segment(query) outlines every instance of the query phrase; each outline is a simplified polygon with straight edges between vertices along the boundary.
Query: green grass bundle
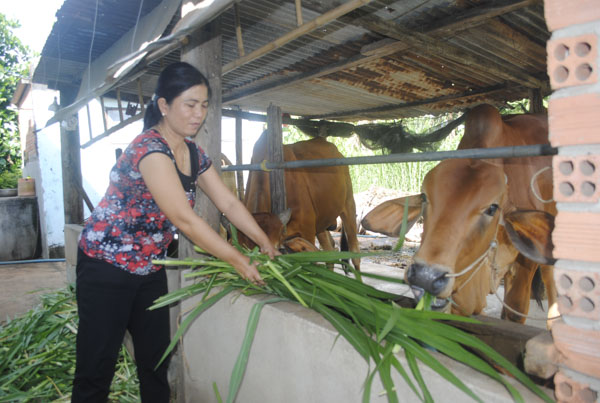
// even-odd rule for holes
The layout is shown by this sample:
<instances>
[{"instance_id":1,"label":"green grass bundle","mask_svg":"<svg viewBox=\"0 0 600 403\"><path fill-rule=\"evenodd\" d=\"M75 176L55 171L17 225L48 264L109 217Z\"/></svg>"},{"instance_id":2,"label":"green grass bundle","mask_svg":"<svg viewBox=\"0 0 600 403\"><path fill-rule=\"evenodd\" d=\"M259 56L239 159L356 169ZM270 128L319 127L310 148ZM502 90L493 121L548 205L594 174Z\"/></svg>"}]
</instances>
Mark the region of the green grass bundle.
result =
<instances>
[{"instance_id":1,"label":"green grass bundle","mask_svg":"<svg viewBox=\"0 0 600 403\"><path fill-rule=\"evenodd\" d=\"M75 350L78 319L74 291L71 286L56 292L43 295L38 306L24 314L15 318L0 326L0 402L70 402L72 385L75 368ZM139 389L135 365L126 349L122 347L119 356L115 377L111 386L110 401L129 402L139 402Z\"/></svg>"},{"instance_id":2,"label":"green grass bundle","mask_svg":"<svg viewBox=\"0 0 600 403\"><path fill-rule=\"evenodd\" d=\"M524 401L519 392L480 355L484 356L496 366L504 369L545 401L553 401L522 372L485 343L473 336L448 324L447 320L477 323L473 319L436 312L403 308L392 302L398 296L378 290L355 279L329 270L325 264L330 263L341 265L352 271L345 261L349 258L366 255L347 252L305 252L280 256L272 260L255 250L250 251L237 247L244 253L259 263L259 270L266 286L256 286L240 278L231 265L215 258L156 261L156 263L194 268L186 277L195 279L195 283L170 293L158 299L151 309L165 306L197 294L203 294L203 299L182 321L165 356L174 348L177 342L195 318L229 293L238 290L247 295L260 294L272 294L276 298L255 304L251 312L244 342L232 373L227 401L233 402L241 383L261 308L266 303L284 300L295 301L318 312L332 324L337 330L373 368L364 384L363 402L369 402L373 377L379 375L390 403L399 401L391 376L391 370L397 371L416 395L427 403L433 400L416 362L421 361L476 401L482 401L464 383L438 361L429 350L434 349L485 374L504 385L515 401ZM354 272L356 277L370 277L396 282L400 280L372 274ZM402 349L410 368L403 368L395 353Z\"/></svg>"}]
</instances>

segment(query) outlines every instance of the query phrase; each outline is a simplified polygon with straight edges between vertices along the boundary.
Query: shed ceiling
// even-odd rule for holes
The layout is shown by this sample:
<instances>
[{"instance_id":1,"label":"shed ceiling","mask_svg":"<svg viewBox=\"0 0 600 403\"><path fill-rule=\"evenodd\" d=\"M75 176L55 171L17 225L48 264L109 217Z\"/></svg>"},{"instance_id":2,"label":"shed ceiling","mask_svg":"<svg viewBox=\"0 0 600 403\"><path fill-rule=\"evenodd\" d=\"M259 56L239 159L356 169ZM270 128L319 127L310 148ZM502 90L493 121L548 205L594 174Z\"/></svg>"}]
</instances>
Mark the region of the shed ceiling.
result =
<instances>
[{"instance_id":1,"label":"shed ceiling","mask_svg":"<svg viewBox=\"0 0 600 403\"><path fill-rule=\"evenodd\" d=\"M222 78L223 107L237 107L247 111L265 111L270 104L280 106L283 112L302 117L338 120L390 119L458 111L485 102L499 106L507 102L527 98L532 90L540 90L542 95L550 94L546 70L546 42L550 36L544 20L543 0L378 0L372 1L305 34L237 68L233 67L240 54L236 33L236 16L234 7L229 8L217 18L221 26L224 72ZM99 0L94 39L91 29L96 11L96 0L67 0L57 14L58 19L47 41L33 81L46 84L51 88L78 87L88 64L104 52L126 32L134 27L139 14L145 15L159 4L160 0L127 1ZM295 0L245 0L237 3L245 55L255 51L297 28ZM325 0L301 0L302 18L307 23L349 1ZM150 97L161 65L180 59L176 49L148 67L143 82L144 97ZM121 87L121 96L136 99L137 86L132 83ZM174 17L165 34L169 33L178 16Z\"/></svg>"}]
</instances>

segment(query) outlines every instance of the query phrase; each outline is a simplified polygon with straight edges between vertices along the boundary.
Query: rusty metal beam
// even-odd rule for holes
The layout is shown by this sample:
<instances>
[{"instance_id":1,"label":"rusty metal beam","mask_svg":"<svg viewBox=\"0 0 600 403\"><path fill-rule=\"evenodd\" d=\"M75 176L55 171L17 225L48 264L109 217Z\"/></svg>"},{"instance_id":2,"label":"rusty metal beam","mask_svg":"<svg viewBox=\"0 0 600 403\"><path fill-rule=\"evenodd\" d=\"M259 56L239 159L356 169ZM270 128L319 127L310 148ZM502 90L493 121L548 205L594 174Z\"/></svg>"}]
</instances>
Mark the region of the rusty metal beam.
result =
<instances>
[{"instance_id":1,"label":"rusty metal beam","mask_svg":"<svg viewBox=\"0 0 600 403\"><path fill-rule=\"evenodd\" d=\"M406 41L400 41L388 38L369 46L365 46L359 54L347 59L291 77L284 78L267 84L247 89L223 93L223 103L226 104L237 101L246 97L255 95L272 90L286 87L360 65L367 62L408 49L414 46ZM491 6L486 6L471 10L435 25L425 28L424 32L429 36L443 36L450 28L455 33L465 29L469 29L482 24L488 19L535 4L540 3L541 0L506 0ZM354 20L347 17L342 17L345 23L354 24ZM318 13L324 11L319 9Z\"/></svg>"}]
</instances>

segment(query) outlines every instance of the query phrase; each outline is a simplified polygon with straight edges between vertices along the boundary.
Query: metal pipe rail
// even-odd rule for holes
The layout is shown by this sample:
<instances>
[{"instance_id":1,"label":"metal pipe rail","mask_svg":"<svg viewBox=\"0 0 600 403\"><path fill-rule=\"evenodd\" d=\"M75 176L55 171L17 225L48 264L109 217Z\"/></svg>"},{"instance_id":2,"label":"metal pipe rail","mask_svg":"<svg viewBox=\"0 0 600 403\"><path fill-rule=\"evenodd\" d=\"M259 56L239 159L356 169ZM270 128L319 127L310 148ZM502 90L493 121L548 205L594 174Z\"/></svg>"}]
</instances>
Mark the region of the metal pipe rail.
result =
<instances>
[{"instance_id":1,"label":"metal pipe rail","mask_svg":"<svg viewBox=\"0 0 600 403\"><path fill-rule=\"evenodd\" d=\"M488 148L469 149L416 153L406 153L345 158L286 161L277 163L271 162L265 162L257 164L231 165L225 165L221 167L221 171L239 171L244 170L255 171L279 169L308 168L317 167L393 163L432 161L439 161L447 159L468 158L482 159L499 158L512 158L557 155L558 149L548 145L529 145L527 146L515 146Z\"/></svg>"}]
</instances>

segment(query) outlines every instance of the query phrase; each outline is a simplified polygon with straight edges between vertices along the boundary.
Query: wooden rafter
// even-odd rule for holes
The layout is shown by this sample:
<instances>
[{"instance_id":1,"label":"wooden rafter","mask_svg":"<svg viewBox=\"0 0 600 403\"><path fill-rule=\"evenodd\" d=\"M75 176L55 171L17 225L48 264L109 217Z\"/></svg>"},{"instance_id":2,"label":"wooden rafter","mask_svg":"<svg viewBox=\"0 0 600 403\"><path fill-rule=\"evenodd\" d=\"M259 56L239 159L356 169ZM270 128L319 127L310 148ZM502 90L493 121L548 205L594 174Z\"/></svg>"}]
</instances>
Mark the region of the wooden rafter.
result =
<instances>
[{"instance_id":1,"label":"wooden rafter","mask_svg":"<svg viewBox=\"0 0 600 403\"><path fill-rule=\"evenodd\" d=\"M373 0L353 0L338 7L323 14L267 44L246 55L226 64L222 69L222 74L228 73L260 57L265 55L306 34L350 12L371 2Z\"/></svg>"},{"instance_id":2,"label":"wooden rafter","mask_svg":"<svg viewBox=\"0 0 600 403\"><path fill-rule=\"evenodd\" d=\"M234 102L246 97L257 95L264 92L287 87L363 64L379 58L406 50L416 45L405 40L400 41L389 38L364 47L359 54L332 64L299 74L293 77L288 77L276 80L271 83L250 88L227 92L223 93L223 103L229 103ZM427 38L433 38L442 37L451 29L455 34L464 29L470 29L476 26L483 24L490 19L540 2L540 0L505 0L490 6L483 6L446 20L434 26L425 27L423 31ZM356 24L356 20L348 16L340 17L345 23ZM528 87L545 86L533 77L533 83L529 83ZM439 39L431 39L431 41L439 41Z\"/></svg>"}]
</instances>

